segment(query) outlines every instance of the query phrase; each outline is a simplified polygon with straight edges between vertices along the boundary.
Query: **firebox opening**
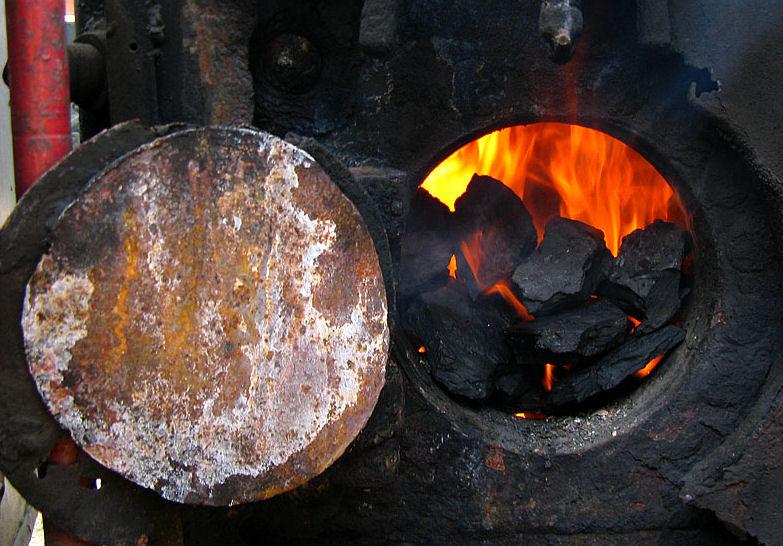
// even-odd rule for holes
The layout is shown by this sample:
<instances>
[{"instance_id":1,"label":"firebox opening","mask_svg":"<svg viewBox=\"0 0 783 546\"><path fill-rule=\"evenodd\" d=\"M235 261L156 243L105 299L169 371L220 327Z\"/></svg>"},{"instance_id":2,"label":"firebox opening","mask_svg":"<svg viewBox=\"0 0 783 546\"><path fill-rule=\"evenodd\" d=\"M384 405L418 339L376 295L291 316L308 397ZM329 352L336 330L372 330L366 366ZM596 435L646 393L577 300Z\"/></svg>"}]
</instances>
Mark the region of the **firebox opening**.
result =
<instances>
[{"instance_id":1,"label":"firebox opening","mask_svg":"<svg viewBox=\"0 0 783 546\"><path fill-rule=\"evenodd\" d=\"M403 326L435 380L451 397L471 407L494 407L521 419L538 419L596 408L632 390L665 363L666 357L686 336L682 326L682 306L692 287L692 247L686 213L674 190L653 165L627 144L599 130L571 124L549 122L513 126L486 134L454 151L430 172L414 196L402 246L400 300Z\"/></svg>"}]
</instances>

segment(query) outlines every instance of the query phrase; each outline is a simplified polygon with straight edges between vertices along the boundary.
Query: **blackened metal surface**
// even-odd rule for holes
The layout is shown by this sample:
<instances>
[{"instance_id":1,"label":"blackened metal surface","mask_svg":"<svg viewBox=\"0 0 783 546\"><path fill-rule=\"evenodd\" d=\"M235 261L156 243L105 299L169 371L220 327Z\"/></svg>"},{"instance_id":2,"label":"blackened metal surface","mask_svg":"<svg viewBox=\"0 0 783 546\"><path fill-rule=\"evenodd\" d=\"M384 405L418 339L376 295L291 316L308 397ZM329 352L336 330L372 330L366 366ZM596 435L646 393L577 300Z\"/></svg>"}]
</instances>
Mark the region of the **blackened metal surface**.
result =
<instances>
[{"instance_id":1,"label":"blackened metal surface","mask_svg":"<svg viewBox=\"0 0 783 546\"><path fill-rule=\"evenodd\" d=\"M397 43L397 15L401 2L397 0L365 0L362 7L359 39L359 43L364 51L370 54L383 55L389 54Z\"/></svg>"},{"instance_id":2,"label":"blackened metal surface","mask_svg":"<svg viewBox=\"0 0 783 546\"><path fill-rule=\"evenodd\" d=\"M79 125L80 141L84 142L102 130L110 127L110 115L108 101L108 84L106 74L106 30L94 30L80 33L74 40L74 44L78 47L84 44L92 46L97 50L99 57L87 65L71 65L71 87L72 99L79 107ZM85 72L90 83L86 85L80 81L83 77ZM77 90L73 87L81 87Z\"/></svg>"},{"instance_id":3,"label":"blackened metal surface","mask_svg":"<svg viewBox=\"0 0 783 546\"><path fill-rule=\"evenodd\" d=\"M76 12L76 16L77 34L86 31L105 30L105 19L104 0L76 0L75 4Z\"/></svg>"},{"instance_id":4,"label":"blackened metal surface","mask_svg":"<svg viewBox=\"0 0 783 546\"><path fill-rule=\"evenodd\" d=\"M682 502L713 512L733 528L743 530L763 543L772 545L781 544L781 523L783 519L783 506L780 501L780 487L783 482L783 462L779 456L783 449L783 404L779 403L783 395L783 375L779 360L765 390L753 412L743 425L718 449L709 457L695 466L686 479L681 495Z\"/></svg>"},{"instance_id":5,"label":"blackened metal surface","mask_svg":"<svg viewBox=\"0 0 783 546\"><path fill-rule=\"evenodd\" d=\"M87 189L63 215L53 233L51 246L28 283L23 318L24 338L31 372L50 411L96 461L136 482L178 502L225 505L266 498L294 488L320 473L339 457L367 421L382 386L388 346L385 287L373 242L357 211L309 155L270 135L248 130L187 130L139 149L96 177Z\"/></svg>"},{"instance_id":6,"label":"blackened metal surface","mask_svg":"<svg viewBox=\"0 0 783 546\"><path fill-rule=\"evenodd\" d=\"M239 0L231 2L222 2L211 0L182 0L182 8L171 16L174 21L181 20L181 43L176 43L176 49L172 54L172 61L181 67L178 77L168 80L171 90L180 89L181 96L191 109L189 116L200 115L202 123L214 125L250 124L253 116L253 86L248 67L250 63L248 43L256 21L256 10L263 9L250 0Z\"/></svg>"},{"instance_id":7,"label":"blackened metal surface","mask_svg":"<svg viewBox=\"0 0 783 546\"><path fill-rule=\"evenodd\" d=\"M106 77L104 53L97 46L85 41L71 43L68 48L69 62L69 73L71 101L78 105L89 106L95 105L101 97L105 99Z\"/></svg>"},{"instance_id":8,"label":"blackened metal surface","mask_svg":"<svg viewBox=\"0 0 783 546\"><path fill-rule=\"evenodd\" d=\"M250 65L252 72L253 123L277 134L284 134L290 131L306 136L318 136L335 130L344 123L344 117L351 117L357 82L358 71L362 61L357 43L363 2L359 0L350 0L303 2L291 2L287 0L273 0L262 4L250 43ZM321 76L307 93L296 95L297 99L291 101L291 95L280 92L273 84L260 61L277 36L286 33L295 33L308 39L320 56L323 67L320 72ZM279 116L280 110L286 110L287 116Z\"/></svg>"},{"instance_id":9,"label":"blackened metal surface","mask_svg":"<svg viewBox=\"0 0 783 546\"><path fill-rule=\"evenodd\" d=\"M556 62L561 63L568 62L572 56L583 27L583 17L581 9L581 0L542 0L539 18L539 30L550 46L552 59Z\"/></svg>"},{"instance_id":10,"label":"blackened metal surface","mask_svg":"<svg viewBox=\"0 0 783 546\"><path fill-rule=\"evenodd\" d=\"M211 43L205 43L192 22L204 23L221 29L237 27L236 9L231 5L192 8L185 0L140 3L96 0L79 0L77 7L78 42L87 32L108 34L110 45L107 52L109 70L108 100L114 108L110 115L108 104L92 106L81 110L81 129L84 140L101 129L127 119L143 119L148 123L168 123L161 120L204 124L208 120L219 123L250 121L250 113L245 120L220 118L209 114L212 104L205 104L213 95L210 91L214 85L224 85L237 91L241 89L236 80L228 81L226 67L232 64L221 57L213 70L200 61L199 52L206 49L224 54L227 49L241 53L244 47L234 41L224 50ZM218 93L235 105L239 103L228 93ZM226 34L230 40L245 40L240 34ZM241 21L252 26L252 13ZM192 17L194 8L200 17ZM218 70L221 77L212 77Z\"/></svg>"},{"instance_id":11,"label":"blackened metal surface","mask_svg":"<svg viewBox=\"0 0 783 546\"><path fill-rule=\"evenodd\" d=\"M405 226L407 214L412 194L407 173L393 169L369 167L355 167L349 171L357 184L364 188L376 205L383 220L384 231L388 240L393 263L398 266L401 255L401 239Z\"/></svg>"},{"instance_id":12,"label":"blackened metal surface","mask_svg":"<svg viewBox=\"0 0 783 546\"><path fill-rule=\"evenodd\" d=\"M282 92L300 94L309 90L320 77L322 66L320 54L313 45L306 37L291 33L281 33L266 45L264 53L260 60L262 64L261 70L265 72L271 84Z\"/></svg>"},{"instance_id":13,"label":"blackened metal surface","mask_svg":"<svg viewBox=\"0 0 783 546\"><path fill-rule=\"evenodd\" d=\"M149 7L149 3L127 2L120 0L106 0L105 7L107 30L106 57L109 108L112 124L137 118L149 126L160 122L156 73L157 52L146 26Z\"/></svg>"}]
</instances>

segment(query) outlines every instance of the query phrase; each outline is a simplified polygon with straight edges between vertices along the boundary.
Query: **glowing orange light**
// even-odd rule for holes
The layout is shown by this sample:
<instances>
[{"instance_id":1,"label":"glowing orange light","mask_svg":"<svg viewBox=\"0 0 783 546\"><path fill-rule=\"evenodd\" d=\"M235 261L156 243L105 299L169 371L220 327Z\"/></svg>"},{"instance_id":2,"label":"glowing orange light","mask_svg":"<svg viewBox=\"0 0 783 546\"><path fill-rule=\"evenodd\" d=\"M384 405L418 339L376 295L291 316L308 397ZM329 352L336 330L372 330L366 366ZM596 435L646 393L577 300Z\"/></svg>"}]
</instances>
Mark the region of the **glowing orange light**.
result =
<instances>
[{"instance_id":1,"label":"glowing orange light","mask_svg":"<svg viewBox=\"0 0 783 546\"><path fill-rule=\"evenodd\" d=\"M526 321L530 321L535 318L529 313L523 303L517 298L507 280L502 280L488 286L483 277L481 269L481 264L484 258L482 242L487 235L483 232L478 232L460 243L460 248L465 259L481 291L486 295L499 294L515 312L519 317Z\"/></svg>"},{"instance_id":2,"label":"glowing orange light","mask_svg":"<svg viewBox=\"0 0 783 546\"><path fill-rule=\"evenodd\" d=\"M530 411L524 412L518 412L514 414L514 417L521 419L545 419L546 415L542 412Z\"/></svg>"},{"instance_id":3,"label":"glowing orange light","mask_svg":"<svg viewBox=\"0 0 783 546\"><path fill-rule=\"evenodd\" d=\"M422 184L425 189L453 210L455 201L465 190L474 173L491 176L503 182L523 199L532 216L541 238L546 221L558 215L584 222L603 230L609 250L616 255L623 237L635 229L646 226L656 219L666 220L682 224L682 209L670 186L652 165L626 144L600 131L575 125L559 123L538 123L525 126L515 126L490 133L460 148L434 169Z\"/></svg>"},{"instance_id":4,"label":"glowing orange light","mask_svg":"<svg viewBox=\"0 0 783 546\"><path fill-rule=\"evenodd\" d=\"M542 383L546 391L549 392L552 390L555 379L554 376L555 365L547 363L544 367L544 377L543 375Z\"/></svg>"},{"instance_id":5,"label":"glowing orange light","mask_svg":"<svg viewBox=\"0 0 783 546\"><path fill-rule=\"evenodd\" d=\"M499 294L512 308L521 319L525 321L530 321L534 320L534 316L530 314L522 302L517 298L506 280L503 280L496 283L484 291L485 295Z\"/></svg>"},{"instance_id":6,"label":"glowing orange light","mask_svg":"<svg viewBox=\"0 0 783 546\"><path fill-rule=\"evenodd\" d=\"M427 351L426 350L425 346L420 346L418 349L418 353L422 354L426 354Z\"/></svg>"},{"instance_id":7,"label":"glowing orange light","mask_svg":"<svg viewBox=\"0 0 783 546\"><path fill-rule=\"evenodd\" d=\"M637 327L641 324L641 322L635 318L629 315L628 319L633 325L631 329L631 333L635 332Z\"/></svg>"},{"instance_id":8,"label":"glowing orange light","mask_svg":"<svg viewBox=\"0 0 783 546\"><path fill-rule=\"evenodd\" d=\"M481 264L483 260L483 246L482 241L484 237L484 232L477 232L466 240L460 243L460 249L480 289L485 289L487 284L483 282L483 276L481 270Z\"/></svg>"},{"instance_id":9,"label":"glowing orange light","mask_svg":"<svg viewBox=\"0 0 783 546\"><path fill-rule=\"evenodd\" d=\"M643 368L634 373L634 377L641 379L646 378L661 361L665 355L661 355L653 359Z\"/></svg>"},{"instance_id":10,"label":"glowing orange light","mask_svg":"<svg viewBox=\"0 0 783 546\"><path fill-rule=\"evenodd\" d=\"M456 255L452 255L449 263L447 268L448 270L449 276L454 279L458 278L457 277L457 264Z\"/></svg>"}]
</instances>

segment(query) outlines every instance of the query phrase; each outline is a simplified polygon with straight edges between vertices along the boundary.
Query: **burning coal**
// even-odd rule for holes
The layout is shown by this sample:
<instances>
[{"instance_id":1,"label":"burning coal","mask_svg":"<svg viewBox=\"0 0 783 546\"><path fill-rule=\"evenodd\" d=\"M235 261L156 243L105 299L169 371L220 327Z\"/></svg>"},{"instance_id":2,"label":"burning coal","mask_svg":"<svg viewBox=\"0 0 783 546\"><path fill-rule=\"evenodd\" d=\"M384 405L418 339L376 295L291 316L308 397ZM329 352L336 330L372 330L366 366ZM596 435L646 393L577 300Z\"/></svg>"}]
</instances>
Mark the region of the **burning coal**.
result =
<instances>
[{"instance_id":1,"label":"burning coal","mask_svg":"<svg viewBox=\"0 0 783 546\"><path fill-rule=\"evenodd\" d=\"M571 124L555 123L539 123L525 126L514 126L490 133L463 146L448 157L433 170L421 186L453 211L455 202L465 191L474 173L490 176L501 181L524 201L540 237L547 222L557 215L577 220L601 230L611 253L616 256L624 236L659 219L685 225L683 209L669 184L651 164L628 145L600 131Z\"/></svg>"},{"instance_id":2,"label":"burning coal","mask_svg":"<svg viewBox=\"0 0 783 546\"><path fill-rule=\"evenodd\" d=\"M690 247L683 209L669 184L643 157L622 142L596 130L557 122L501 129L469 143L444 160L427 177L414 200L403 250L401 291L407 331L427 349L426 353L434 378L455 396L492 403L499 400L519 418L539 418L551 410L588 402L630 379L645 379L684 336L681 329L671 324L689 290L682 268Z\"/></svg>"}]
</instances>

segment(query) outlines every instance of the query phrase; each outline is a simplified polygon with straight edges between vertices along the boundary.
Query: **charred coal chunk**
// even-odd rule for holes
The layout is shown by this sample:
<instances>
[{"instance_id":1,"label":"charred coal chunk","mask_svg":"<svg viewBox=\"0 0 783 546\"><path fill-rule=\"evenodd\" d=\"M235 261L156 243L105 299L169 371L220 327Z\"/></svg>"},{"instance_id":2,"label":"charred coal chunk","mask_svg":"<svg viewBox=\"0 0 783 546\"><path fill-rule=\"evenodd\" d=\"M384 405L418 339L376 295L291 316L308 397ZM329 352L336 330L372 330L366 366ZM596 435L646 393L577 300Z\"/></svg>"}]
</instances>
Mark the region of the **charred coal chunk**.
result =
<instances>
[{"instance_id":1,"label":"charred coal chunk","mask_svg":"<svg viewBox=\"0 0 783 546\"><path fill-rule=\"evenodd\" d=\"M504 332L505 325L499 317L476 304L470 297L464 284L452 282L440 289L423 295L410 306L405 316L405 327L409 334L420 341L425 347L433 378L452 394L475 400L484 400L493 393L497 369L511 360L510 351L506 343Z\"/></svg>"},{"instance_id":2,"label":"charred coal chunk","mask_svg":"<svg viewBox=\"0 0 783 546\"><path fill-rule=\"evenodd\" d=\"M578 221L557 217L546 224L544 237L540 246L535 252L521 262L514 272L512 279L521 300L529 312L535 316L548 314L558 310L575 306L587 301L594 292L606 273L610 264L611 256L605 245L603 232L593 227Z\"/></svg>"},{"instance_id":3,"label":"charred coal chunk","mask_svg":"<svg viewBox=\"0 0 783 546\"><path fill-rule=\"evenodd\" d=\"M689 249L689 238L686 232L674 224L657 220L645 228L636 230L624 238L618 256L614 261L607 278L599 288L599 293L611 300L630 314L644 321L639 327L639 333L649 332L659 328L671 320L681 305L682 295L680 287L682 263Z\"/></svg>"},{"instance_id":4,"label":"charred coal chunk","mask_svg":"<svg viewBox=\"0 0 783 546\"><path fill-rule=\"evenodd\" d=\"M524 345L556 355L563 355L581 357L591 357L605 352L619 345L625 337L630 324L625 313L613 304L605 300L592 300L586 304L577 308L516 325L510 329L509 333L511 337Z\"/></svg>"},{"instance_id":5,"label":"charred coal chunk","mask_svg":"<svg viewBox=\"0 0 783 546\"><path fill-rule=\"evenodd\" d=\"M454 250L452 235L452 216L447 206L432 196L424 188L418 188L412 201L405 234L401 242L401 270L399 291L401 298L408 298L420 292L433 290L445 284L448 280L448 265Z\"/></svg>"},{"instance_id":6,"label":"charred coal chunk","mask_svg":"<svg viewBox=\"0 0 783 546\"><path fill-rule=\"evenodd\" d=\"M526 365L524 366L515 366L500 373L496 382L496 395L495 399L496 405L510 412L516 412L522 409L540 411L545 410L547 394L543 387L541 380L541 371L540 367Z\"/></svg>"},{"instance_id":7,"label":"charred coal chunk","mask_svg":"<svg viewBox=\"0 0 783 546\"><path fill-rule=\"evenodd\" d=\"M530 214L521 199L510 189L501 182L488 176L474 175L465 192L455 203L455 228L460 247L458 254L458 274L468 285L473 296L511 274L518 263L534 250L537 240L537 233Z\"/></svg>"},{"instance_id":8,"label":"charred coal chunk","mask_svg":"<svg viewBox=\"0 0 783 546\"><path fill-rule=\"evenodd\" d=\"M666 269L681 270L684 258L689 247L689 238L687 233L675 224L657 220L642 229L637 229L623 239L617 262L618 266L625 272L631 275L641 274L646 272L666 270Z\"/></svg>"},{"instance_id":9,"label":"charred coal chunk","mask_svg":"<svg viewBox=\"0 0 783 546\"><path fill-rule=\"evenodd\" d=\"M676 326L670 325L646 335L635 335L619 347L606 355L593 365L581 369L555 383L549 399L552 405L559 406L575 403L580 403L594 396L614 388L631 375L645 366L654 358L666 354L683 341L686 332Z\"/></svg>"},{"instance_id":10,"label":"charred coal chunk","mask_svg":"<svg viewBox=\"0 0 783 546\"><path fill-rule=\"evenodd\" d=\"M681 279L681 274L673 270L667 270L657 273L655 281L645 298L644 319L636 330L642 334L654 331L666 324L675 316L688 292L680 289Z\"/></svg>"}]
</instances>

